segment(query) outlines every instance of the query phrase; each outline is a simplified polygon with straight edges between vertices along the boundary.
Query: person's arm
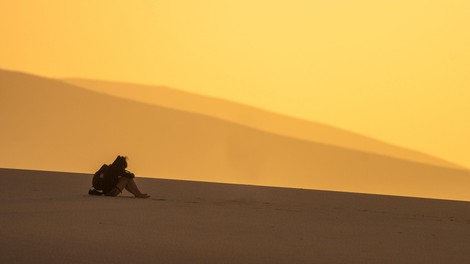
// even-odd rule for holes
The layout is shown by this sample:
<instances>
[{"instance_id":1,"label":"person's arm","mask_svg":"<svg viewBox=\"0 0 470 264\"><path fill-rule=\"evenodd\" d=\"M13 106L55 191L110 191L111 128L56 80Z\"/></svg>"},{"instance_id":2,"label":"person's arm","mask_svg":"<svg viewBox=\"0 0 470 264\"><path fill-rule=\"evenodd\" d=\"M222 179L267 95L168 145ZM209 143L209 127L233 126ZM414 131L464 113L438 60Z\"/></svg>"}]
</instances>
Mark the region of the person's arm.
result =
<instances>
[{"instance_id":1,"label":"person's arm","mask_svg":"<svg viewBox=\"0 0 470 264\"><path fill-rule=\"evenodd\" d=\"M131 179L136 177L135 176L135 175L129 171L128 171L124 169L123 169L120 174L120 176Z\"/></svg>"}]
</instances>

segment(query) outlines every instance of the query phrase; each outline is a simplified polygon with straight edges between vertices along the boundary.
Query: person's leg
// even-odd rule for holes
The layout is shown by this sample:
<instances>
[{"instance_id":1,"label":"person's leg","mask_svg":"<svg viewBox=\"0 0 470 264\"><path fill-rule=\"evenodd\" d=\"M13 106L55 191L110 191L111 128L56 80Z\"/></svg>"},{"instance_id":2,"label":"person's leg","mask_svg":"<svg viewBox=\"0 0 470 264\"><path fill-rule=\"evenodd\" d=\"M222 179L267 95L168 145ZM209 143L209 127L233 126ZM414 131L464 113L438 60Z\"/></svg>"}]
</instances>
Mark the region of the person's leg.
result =
<instances>
[{"instance_id":1,"label":"person's leg","mask_svg":"<svg viewBox=\"0 0 470 264\"><path fill-rule=\"evenodd\" d=\"M116 185L116 186L121 192L124 188L128 189L126 188L129 183L130 179L124 177L120 177L117 184Z\"/></svg>"},{"instance_id":2,"label":"person's leg","mask_svg":"<svg viewBox=\"0 0 470 264\"><path fill-rule=\"evenodd\" d=\"M130 179L122 177L120 177L115 187L105 194L107 196L115 196L119 195L122 191L128 184Z\"/></svg>"},{"instance_id":3,"label":"person's leg","mask_svg":"<svg viewBox=\"0 0 470 264\"><path fill-rule=\"evenodd\" d=\"M142 198L146 198L150 197L150 196L146 194L141 192L137 186L134 180L135 179L127 179L129 180L127 185L126 186L126 190L127 190L133 194L136 196L134 197Z\"/></svg>"}]
</instances>

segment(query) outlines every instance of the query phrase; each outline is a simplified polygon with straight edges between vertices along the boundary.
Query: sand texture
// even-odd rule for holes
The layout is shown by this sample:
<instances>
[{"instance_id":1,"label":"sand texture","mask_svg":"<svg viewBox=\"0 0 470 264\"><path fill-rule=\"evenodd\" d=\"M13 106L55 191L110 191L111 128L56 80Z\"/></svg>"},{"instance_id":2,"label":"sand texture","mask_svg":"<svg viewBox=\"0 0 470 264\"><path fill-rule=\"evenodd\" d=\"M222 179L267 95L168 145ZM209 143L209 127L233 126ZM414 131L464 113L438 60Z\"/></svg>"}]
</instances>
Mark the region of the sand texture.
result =
<instances>
[{"instance_id":1,"label":"sand texture","mask_svg":"<svg viewBox=\"0 0 470 264\"><path fill-rule=\"evenodd\" d=\"M321 191L236 185L139 178L136 183L144 190L153 196L147 200L130 198L129 194L116 198L87 196L86 192L92 175L66 173L0 169L0 263L286 263L440 263L470 263L470 203L464 202Z\"/></svg>"}]
</instances>

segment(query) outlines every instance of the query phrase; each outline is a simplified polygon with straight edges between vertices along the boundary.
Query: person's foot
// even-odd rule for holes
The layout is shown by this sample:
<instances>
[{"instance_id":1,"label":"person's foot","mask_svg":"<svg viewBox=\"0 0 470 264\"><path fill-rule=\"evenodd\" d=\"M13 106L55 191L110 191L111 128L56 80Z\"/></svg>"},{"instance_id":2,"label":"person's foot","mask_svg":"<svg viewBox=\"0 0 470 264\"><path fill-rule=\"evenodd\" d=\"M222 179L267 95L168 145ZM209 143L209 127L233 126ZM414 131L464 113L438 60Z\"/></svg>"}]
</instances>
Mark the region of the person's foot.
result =
<instances>
[{"instance_id":1,"label":"person's foot","mask_svg":"<svg viewBox=\"0 0 470 264\"><path fill-rule=\"evenodd\" d=\"M142 193L138 195L135 195L136 198L148 198L151 196L145 193Z\"/></svg>"}]
</instances>

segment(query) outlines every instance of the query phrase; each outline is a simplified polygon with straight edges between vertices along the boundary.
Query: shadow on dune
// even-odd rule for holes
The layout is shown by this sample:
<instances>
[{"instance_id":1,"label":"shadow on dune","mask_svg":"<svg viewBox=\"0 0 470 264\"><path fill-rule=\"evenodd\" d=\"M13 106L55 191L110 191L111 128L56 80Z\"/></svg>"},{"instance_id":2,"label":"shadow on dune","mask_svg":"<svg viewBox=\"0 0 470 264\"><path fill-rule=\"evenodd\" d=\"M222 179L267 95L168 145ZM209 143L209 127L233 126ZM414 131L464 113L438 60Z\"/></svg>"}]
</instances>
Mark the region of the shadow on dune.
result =
<instances>
[{"instance_id":1,"label":"shadow on dune","mask_svg":"<svg viewBox=\"0 0 470 264\"><path fill-rule=\"evenodd\" d=\"M469 171L425 164L352 149L288 137L200 114L113 97L54 80L14 72L0 71L0 111L2 115L2 125L7 128L0 130L2 150L0 154L0 167L41 169L48 170L92 172L98 169L102 160L108 160L117 153L124 153L130 157L131 169L138 174L166 178L292 187L412 196L470 200L470 195L465 187L470 183Z\"/></svg>"},{"instance_id":2,"label":"shadow on dune","mask_svg":"<svg viewBox=\"0 0 470 264\"><path fill-rule=\"evenodd\" d=\"M143 103L209 116L278 135L325 144L393 157L417 162L453 168L463 168L457 165L420 152L399 147L351 132L315 122L303 120L271 112L257 108L221 99L198 95L161 86L153 86L114 82L82 79L63 79L64 82L98 92Z\"/></svg>"}]
</instances>

